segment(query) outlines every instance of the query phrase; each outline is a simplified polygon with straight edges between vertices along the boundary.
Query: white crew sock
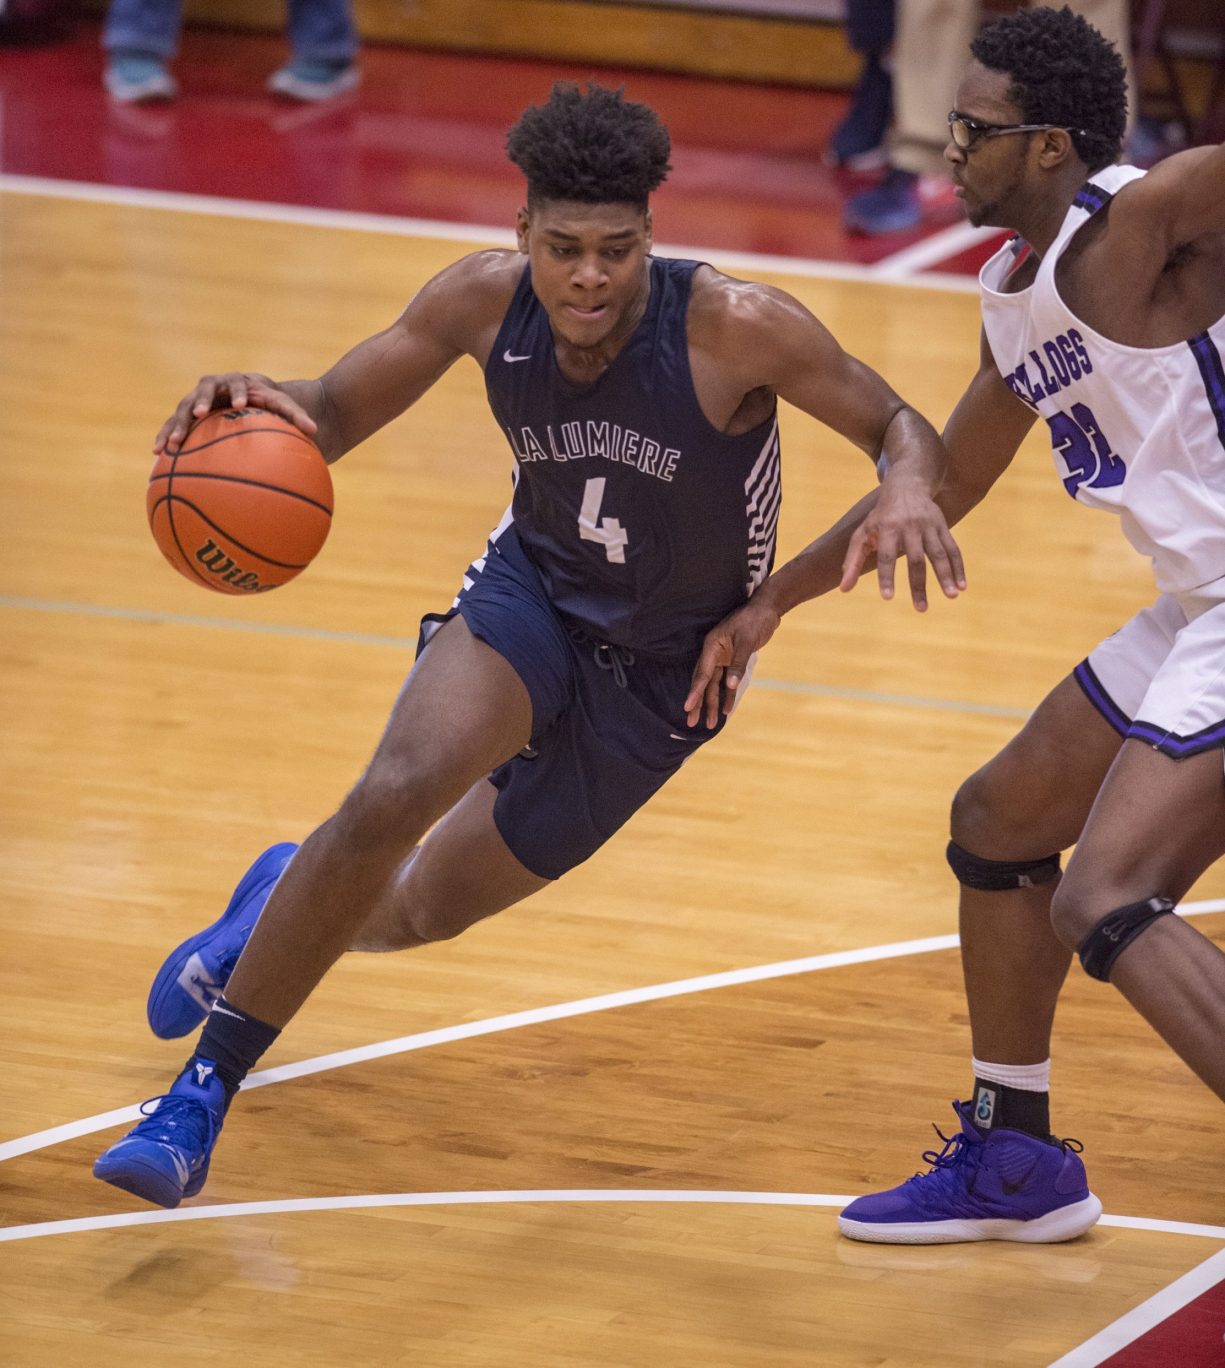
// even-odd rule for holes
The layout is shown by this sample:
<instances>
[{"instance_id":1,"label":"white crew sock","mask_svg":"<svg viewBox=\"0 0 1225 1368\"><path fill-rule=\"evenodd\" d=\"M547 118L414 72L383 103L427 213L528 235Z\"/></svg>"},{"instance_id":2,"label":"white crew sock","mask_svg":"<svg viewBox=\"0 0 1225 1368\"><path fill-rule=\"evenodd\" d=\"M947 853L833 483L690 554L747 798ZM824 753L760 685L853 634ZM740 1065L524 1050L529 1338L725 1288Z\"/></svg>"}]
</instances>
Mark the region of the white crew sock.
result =
<instances>
[{"instance_id":1,"label":"white crew sock","mask_svg":"<svg viewBox=\"0 0 1225 1368\"><path fill-rule=\"evenodd\" d=\"M1049 1058L1040 1063L1024 1065L1007 1065L982 1061L972 1056L972 1066L975 1078L1024 1091L1037 1092L1050 1092L1051 1062Z\"/></svg>"}]
</instances>

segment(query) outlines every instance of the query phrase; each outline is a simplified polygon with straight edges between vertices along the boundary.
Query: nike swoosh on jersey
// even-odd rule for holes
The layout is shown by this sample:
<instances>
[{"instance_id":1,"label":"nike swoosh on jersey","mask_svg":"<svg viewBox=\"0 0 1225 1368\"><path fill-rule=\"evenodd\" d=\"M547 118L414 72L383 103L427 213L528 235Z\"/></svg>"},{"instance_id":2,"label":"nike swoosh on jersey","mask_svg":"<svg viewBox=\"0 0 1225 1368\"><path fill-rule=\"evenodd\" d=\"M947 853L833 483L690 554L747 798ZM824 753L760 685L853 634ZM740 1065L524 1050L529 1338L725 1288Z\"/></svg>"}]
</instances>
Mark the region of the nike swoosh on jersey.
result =
<instances>
[{"instance_id":1,"label":"nike swoosh on jersey","mask_svg":"<svg viewBox=\"0 0 1225 1368\"><path fill-rule=\"evenodd\" d=\"M503 360L509 363L524 361L531 359L531 354L524 355L520 356L512 355L508 349L503 352Z\"/></svg>"}]
</instances>

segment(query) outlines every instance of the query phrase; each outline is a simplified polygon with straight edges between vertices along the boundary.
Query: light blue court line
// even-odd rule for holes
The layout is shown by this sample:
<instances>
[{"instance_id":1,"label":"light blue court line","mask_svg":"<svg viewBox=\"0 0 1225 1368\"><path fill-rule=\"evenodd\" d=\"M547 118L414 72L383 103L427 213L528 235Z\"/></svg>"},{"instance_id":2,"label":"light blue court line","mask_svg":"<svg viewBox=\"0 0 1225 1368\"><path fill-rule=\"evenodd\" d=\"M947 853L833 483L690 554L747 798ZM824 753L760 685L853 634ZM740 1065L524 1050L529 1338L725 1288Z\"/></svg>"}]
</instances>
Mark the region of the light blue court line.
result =
<instances>
[{"instance_id":1,"label":"light blue court line","mask_svg":"<svg viewBox=\"0 0 1225 1368\"><path fill-rule=\"evenodd\" d=\"M969 701L885 693L874 691L783 680L766 679L754 674L751 687L786 693L794 693L882 705L974 714L1013 719L1028 719L1032 710Z\"/></svg>"},{"instance_id":2,"label":"light blue court line","mask_svg":"<svg viewBox=\"0 0 1225 1368\"><path fill-rule=\"evenodd\" d=\"M159 611L59 601L0 594L0 607L33 612L79 615L167 625L252 633L257 635L284 636L310 641L388 648L410 653L416 650L416 638L383 635L191 615ZM960 700L896 694L795 681L769 679L754 674L751 686L757 689L878 705L971 714L1025 720L1030 710Z\"/></svg>"},{"instance_id":3,"label":"light blue court line","mask_svg":"<svg viewBox=\"0 0 1225 1368\"><path fill-rule=\"evenodd\" d=\"M0 607L36 612L78 615L175 626L195 627L252 633L259 635L277 635L309 640L408 650L415 650L417 639L364 633L336 631L274 623L264 623L104 605L56 601L18 596L0 595Z\"/></svg>"}]
</instances>

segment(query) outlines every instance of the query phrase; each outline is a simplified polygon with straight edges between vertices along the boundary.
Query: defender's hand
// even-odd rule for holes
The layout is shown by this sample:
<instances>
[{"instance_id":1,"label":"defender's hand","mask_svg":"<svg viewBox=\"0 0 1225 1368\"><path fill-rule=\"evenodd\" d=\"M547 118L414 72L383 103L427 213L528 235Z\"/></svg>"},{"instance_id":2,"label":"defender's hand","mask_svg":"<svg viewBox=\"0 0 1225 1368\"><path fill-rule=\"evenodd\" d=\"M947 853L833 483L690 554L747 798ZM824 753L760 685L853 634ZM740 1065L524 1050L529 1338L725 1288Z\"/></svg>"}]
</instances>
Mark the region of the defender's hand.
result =
<instances>
[{"instance_id":1,"label":"defender's hand","mask_svg":"<svg viewBox=\"0 0 1225 1368\"><path fill-rule=\"evenodd\" d=\"M910 590L915 609L921 612L927 609L926 567L929 560L946 597L955 598L967 585L962 557L941 509L922 489L886 478L878 502L853 535L844 562L840 589L845 593L854 588L868 561L875 555L881 597L887 600L893 598L895 565L900 554L907 559Z\"/></svg>"}]
</instances>

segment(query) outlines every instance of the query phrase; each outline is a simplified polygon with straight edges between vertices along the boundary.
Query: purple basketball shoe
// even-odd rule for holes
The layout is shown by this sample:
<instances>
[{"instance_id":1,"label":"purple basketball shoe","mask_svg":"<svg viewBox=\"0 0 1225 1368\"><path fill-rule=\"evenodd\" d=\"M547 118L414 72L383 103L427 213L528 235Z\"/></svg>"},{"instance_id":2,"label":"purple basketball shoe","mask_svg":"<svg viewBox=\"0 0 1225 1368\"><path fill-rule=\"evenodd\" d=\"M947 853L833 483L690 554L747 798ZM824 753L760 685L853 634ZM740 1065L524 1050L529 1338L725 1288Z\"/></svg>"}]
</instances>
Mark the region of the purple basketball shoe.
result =
<instances>
[{"instance_id":1,"label":"purple basketball shoe","mask_svg":"<svg viewBox=\"0 0 1225 1368\"><path fill-rule=\"evenodd\" d=\"M927 1151L923 1157L932 1167L894 1188L858 1198L844 1209L839 1218L840 1232L853 1239L878 1243L929 1244L995 1239L1024 1242L1057 1242L1076 1238L1095 1224L1102 1211L1100 1200L1089 1191L1077 1140L1046 1142L1019 1131L1001 1128L983 1134L973 1125L969 1102L954 1102L962 1130L951 1138L936 1130L945 1144L941 1152Z\"/></svg>"}]
</instances>

